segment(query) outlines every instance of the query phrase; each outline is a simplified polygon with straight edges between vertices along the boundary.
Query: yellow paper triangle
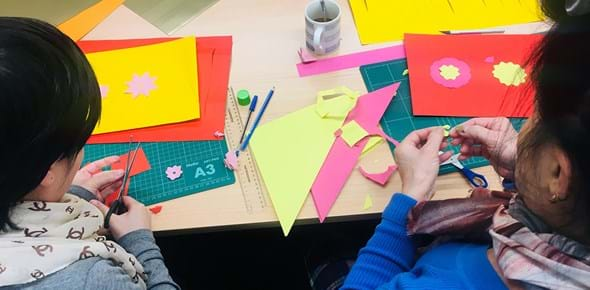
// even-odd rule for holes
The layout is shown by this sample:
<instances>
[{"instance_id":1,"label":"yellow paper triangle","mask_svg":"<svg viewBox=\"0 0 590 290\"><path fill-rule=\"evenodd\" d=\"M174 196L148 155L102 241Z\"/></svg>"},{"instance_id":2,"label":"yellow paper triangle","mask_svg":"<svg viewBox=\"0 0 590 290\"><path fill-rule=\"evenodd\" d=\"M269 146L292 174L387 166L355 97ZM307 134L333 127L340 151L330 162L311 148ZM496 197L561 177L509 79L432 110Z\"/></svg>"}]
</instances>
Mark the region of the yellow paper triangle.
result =
<instances>
[{"instance_id":1,"label":"yellow paper triangle","mask_svg":"<svg viewBox=\"0 0 590 290\"><path fill-rule=\"evenodd\" d=\"M310 106L289 114L259 127L253 136L250 145L283 231L286 237L292 227L309 193L315 179L335 140L334 132L341 127L348 110L353 109L350 105L350 96L344 95L324 101L324 105L339 113L337 116L327 118L318 113L316 105Z\"/></svg>"},{"instance_id":2,"label":"yellow paper triangle","mask_svg":"<svg viewBox=\"0 0 590 290\"><path fill-rule=\"evenodd\" d=\"M102 99L102 113L101 120L92 134L104 133L180 122L200 118L196 58L196 44L194 36L152 45L102 52L91 53L87 56L97 76L99 84L108 88L108 93ZM129 83L135 75L142 76L146 73L155 80L155 89L149 91L147 96L142 94L135 96L129 93Z\"/></svg>"},{"instance_id":3,"label":"yellow paper triangle","mask_svg":"<svg viewBox=\"0 0 590 290\"><path fill-rule=\"evenodd\" d=\"M371 208L373 206L373 202L371 197L372 196L368 195L365 198L364 204L363 206L363 210L367 210Z\"/></svg>"}]
</instances>

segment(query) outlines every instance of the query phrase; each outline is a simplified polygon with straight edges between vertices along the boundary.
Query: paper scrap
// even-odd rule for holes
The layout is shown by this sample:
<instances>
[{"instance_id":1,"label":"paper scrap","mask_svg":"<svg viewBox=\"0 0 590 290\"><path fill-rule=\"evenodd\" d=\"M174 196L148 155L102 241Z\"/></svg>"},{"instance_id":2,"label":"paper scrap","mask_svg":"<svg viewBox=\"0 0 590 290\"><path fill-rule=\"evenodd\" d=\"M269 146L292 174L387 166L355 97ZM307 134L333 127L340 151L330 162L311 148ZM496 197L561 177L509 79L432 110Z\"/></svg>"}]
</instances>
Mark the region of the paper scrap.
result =
<instances>
[{"instance_id":1,"label":"paper scrap","mask_svg":"<svg viewBox=\"0 0 590 290\"><path fill-rule=\"evenodd\" d=\"M300 77L303 77L320 74L352 68L359 67L363 65L377 63L397 59L405 58L405 50L403 45L399 45L372 50L345 55L327 58L323 58L310 63L303 63L297 64L298 73Z\"/></svg>"},{"instance_id":2,"label":"paper scrap","mask_svg":"<svg viewBox=\"0 0 590 290\"><path fill-rule=\"evenodd\" d=\"M200 119L192 120L184 122L145 128L94 135L88 140L87 144L108 143L116 143L127 142L130 134L134 136L134 140L142 142L164 142L185 141L220 140L212 134L216 131L223 131L225 119L225 112L231 60L232 36L214 36L212 37L196 37L199 87L199 106L201 110ZM141 46L171 41L178 38L155 38L151 39L102 40L94 41L84 41L78 42L78 46L86 53Z\"/></svg>"},{"instance_id":3,"label":"paper scrap","mask_svg":"<svg viewBox=\"0 0 590 290\"><path fill-rule=\"evenodd\" d=\"M484 61L487 63L494 63L495 59L493 56L489 56L487 57L486 57Z\"/></svg>"},{"instance_id":4,"label":"paper scrap","mask_svg":"<svg viewBox=\"0 0 590 290\"><path fill-rule=\"evenodd\" d=\"M497 79L503 84L507 86L518 86L525 83L526 81L527 74L523 68L519 65L511 62L501 62L498 64L494 65L493 76Z\"/></svg>"},{"instance_id":5,"label":"paper scrap","mask_svg":"<svg viewBox=\"0 0 590 290\"><path fill-rule=\"evenodd\" d=\"M236 170L238 167L238 157L235 150L230 150L226 153L225 157L224 162L225 167L231 170Z\"/></svg>"},{"instance_id":6,"label":"paper scrap","mask_svg":"<svg viewBox=\"0 0 590 290\"><path fill-rule=\"evenodd\" d=\"M461 35L425 35L407 34L404 41L406 49L408 69L412 72L409 76L409 83L411 95L411 113L415 116L482 117L529 117L534 109L535 87L531 86L529 77L532 67L527 61L532 51L542 39L542 35L469 34ZM440 68L445 65L452 65L460 70L455 80L446 80L440 73ZM497 64L504 63L495 68L484 60L492 55ZM492 71L496 71L496 78ZM509 63L523 65L511 65Z\"/></svg>"},{"instance_id":7,"label":"paper scrap","mask_svg":"<svg viewBox=\"0 0 590 290\"><path fill-rule=\"evenodd\" d=\"M300 48L298 51L298 54L300 58L301 62L301 63L306 64L311 63L317 61L317 58L311 54L304 48Z\"/></svg>"},{"instance_id":8,"label":"paper scrap","mask_svg":"<svg viewBox=\"0 0 590 290\"><path fill-rule=\"evenodd\" d=\"M139 147L135 157L135 160L131 169L128 176L134 176L150 170L151 166L147 157L142 147ZM127 165L129 155L133 156L135 154L132 150L130 154L126 153L119 156L119 160L111 165L111 170L125 170Z\"/></svg>"},{"instance_id":9,"label":"paper scrap","mask_svg":"<svg viewBox=\"0 0 590 290\"><path fill-rule=\"evenodd\" d=\"M106 85L99 85L100 92L101 96L101 98L105 98L107 96L109 89L110 88Z\"/></svg>"},{"instance_id":10,"label":"paper scrap","mask_svg":"<svg viewBox=\"0 0 590 290\"><path fill-rule=\"evenodd\" d=\"M166 176L169 180L173 181L181 177L183 173L182 168L182 167L178 165L173 165L175 166L167 167L167 168L165 172Z\"/></svg>"},{"instance_id":11,"label":"paper scrap","mask_svg":"<svg viewBox=\"0 0 590 290\"><path fill-rule=\"evenodd\" d=\"M444 137L448 137L450 136L450 132L451 126L447 124L447 125L442 126L444 130Z\"/></svg>"},{"instance_id":12,"label":"paper scrap","mask_svg":"<svg viewBox=\"0 0 590 290\"><path fill-rule=\"evenodd\" d=\"M373 206L373 202L371 197L368 193L368 195L366 195L363 207L363 210L367 210L371 208Z\"/></svg>"},{"instance_id":13,"label":"paper scrap","mask_svg":"<svg viewBox=\"0 0 590 290\"><path fill-rule=\"evenodd\" d=\"M225 136L223 132L217 131L216 131L212 134L217 138L223 138Z\"/></svg>"},{"instance_id":14,"label":"paper scrap","mask_svg":"<svg viewBox=\"0 0 590 290\"><path fill-rule=\"evenodd\" d=\"M316 111L320 117L325 118L344 118L348 113L355 105L359 94L358 92L354 92L346 87L341 87L330 90L327 90L319 92L316 99L316 103L315 107ZM344 96L343 101L335 102L329 102L330 99Z\"/></svg>"},{"instance_id":15,"label":"paper scrap","mask_svg":"<svg viewBox=\"0 0 590 290\"><path fill-rule=\"evenodd\" d=\"M405 69L402 73L403 76L405 76L409 74L409 70L407 69Z\"/></svg>"},{"instance_id":16,"label":"paper scrap","mask_svg":"<svg viewBox=\"0 0 590 290\"><path fill-rule=\"evenodd\" d=\"M149 210L154 214L159 214L161 211L163 207L160 205L155 205L157 206L150 207Z\"/></svg>"},{"instance_id":17,"label":"paper scrap","mask_svg":"<svg viewBox=\"0 0 590 290\"><path fill-rule=\"evenodd\" d=\"M109 85L109 97L102 99L102 112L101 121L94 130L93 134L105 133L174 123L196 119L200 117L197 77L196 54L196 47L194 38L188 37L176 40L144 46L92 53L86 55L96 74L99 83ZM131 98L125 93L128 89L127 83L136 72L149 72L149 77L157 76L157 89L149 92L149 98Z\"/></svg>"},{"instance_id":18,"label":"paper scrap","mask_svg":"<svg viewBox=\"0 0 590 290\"><path fill-rule=\"evenodd\" d=\"M133 98L135 98L141 95L145 96L149 96L151 90L157 89L155 82L157 77L150 77L148 72L146 72L140 76L137 74L133 74L131 81L127 82L128 88L125 92L126 93L132 94Z\"/></svg>"},{"instance_id":19,"label":"paper scrap","mask_svg":"<svg viewBox=\"0 0 590 290\"><path fill-rule=\"evenodd\" d=\"M431 76L434 81L439 84L446 87L451 88L459 88L468 84L471 78L471 70L468 64L462 61L455 58L442 58L442 59L435 61L432 65L430 69Z\"/></svg>"},{"instance_id":20,"label":"paper scrap","mask_svg":"<svg viewBox=\"0 0 590 290\"><path fill-rule=\"evenodd\" d=\"M368 132L357 123L357 122L353 120L347 123L340 129L342 133L340 136L350 147L354 146L362 139L368 135Z\"/></svg>"},{"instance_id":21,"label":"paper scrap","mask_svg":"<svg viewBox=\"0 0 590 290\"><path fill-rule=\"evenodd\" d=\"M354 169L359 158L371 138L367 137L362 139L356 146L351 147L344 141L342 137L336 137L328 154L324 159L320 170L315 179L311 188L312 195L318 214L320 222L324 221L347 180ZM371 134L375 134L382 131L378 126L380 120L391 101L397 93L400 83L396 83L359 97L355 107L350 112L346 118L346 123L350 122L354 120Z\"/></svg>"},{"instance_id":22,"label":"paper scrap","mask_svg":"<svg viewBox=\"0 0 590 290\"><path fill-rule=\"evenodd\" d=\"M383 186L388 182L392 174L396 171L398 167L395 165L390 165L386 170L386 171L378 173L368 173L362 166L360 167L359 168L360 173L366 178L374 182Z\"/></svg>"},{"instance_id":23,"label":"paper scrap","mask_svg":"<svg viewBox=\"0 0 590 290\"><path fill-rule=\"evenodd\" d=\"M72 39L76 41L80 39L93 29L125 1L123 0L103 0L86 9L70 19L59 25L58 28Z\"/></svg>"},{"instance_id":24,"label":"paper scrap","mask_svg":"<svg viewBox=\"0 0 590 290\"><path fill-rule=\"evenodd\" d=\"M265 184L275 211L285 235L289 233L308 195L316 177L335 139L334 132L342 126L346 115L340 116L342 108L349 108L352 99L357 97L342 94L337 97L325 99L324 108L336 109L336 112L319 110L332 117L322 117L316 109L317 104L299 110L267 123L258 127L251 140L250 146L258 166L262 178ZM319 92L318 95L327 95L335 90L331 90L327 92ZM337 90L341 92L351 90Z\"/></svg>"},{"instance_id":25,"label":"paper scrap","mask_svg":"<svg viewBox=\"0 0 590 290\"><path fill-rule=\"evenodd\" d=\"M476 29L530 22L542 21L543 17L538 0L496 0L474 1L453 1L449 0L429 1L388 1L348 0L352 11L358 34L362 44L369 44L403 40L406 33L438 34L443 31Z\"/></svg>"}]
</instances>

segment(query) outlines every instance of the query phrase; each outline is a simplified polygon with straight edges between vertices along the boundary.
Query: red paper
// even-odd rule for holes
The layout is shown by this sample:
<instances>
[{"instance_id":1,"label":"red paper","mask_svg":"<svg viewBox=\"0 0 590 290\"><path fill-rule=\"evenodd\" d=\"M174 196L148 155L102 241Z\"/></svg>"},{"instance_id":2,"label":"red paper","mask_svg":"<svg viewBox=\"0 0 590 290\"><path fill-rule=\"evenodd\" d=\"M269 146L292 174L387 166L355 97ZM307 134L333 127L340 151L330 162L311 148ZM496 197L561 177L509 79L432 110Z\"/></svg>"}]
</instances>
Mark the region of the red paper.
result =
<instances>
[{"instance_id":1,"label":"red paper","mask_svg":"<svg viewBox=\"0 0 590 290\"><path fill-rule=\"evenodd\" d=\"M151 169L151 166L143 149L139 147L134 163L129 173L129 177L131 177L149 170ZM127 164L128 154L126 153L119 157L119 161L111 165L111 169L116 170L120 169L124 171ZM131 155L133 158L134 151L131 151Z\"/></svg>"},{"instance_id":2,"label":"red paper","mask_svg":"<svg viewBox=\"0 0 590 290\"><path fill-rule=\"evenodd\" d=\"M410 81L413 115L477 117L491 117L495 116L516 117L527 117L531 115L533 108L534 89L530 86L531 72L531 66L526 66L528 58L538 42L542 39L542 35L406 35L404 42L406 49ZM519 64L526 72L526 82L517 86L502 84L493 74L495 66L501 62ZM437 81L431 74L432 64L448 61L448 59L455 59L460 61L457 66L462 67L467 64L470 70L469 74L464 74L444 85L440 83L446 81L439 76ZM468 76L468 81L459 78Z\"/></svg>"},{"instance_id":3,"label":"red paper","mask_svg":"<svg viewBox=\"0 0 590 290\"><path fill-rule=\"evenodd\" d=\"M232 36L221 36L219 37L196 37L200 103L201 115L200 119L180 123L102 134L94 135L88 140L88 144L128 142L130 135L134 135L132 140L142 142L161 142L184 141L213 140L221 139L213 134L217 131L224 132L225 113L232 47ZM155 38L152 39L110 40L88 41L81 41L77 44L86 53L133 47L170 41L178 38Z\"/></svg>"},{"instance_id":4,"label":"red paper","mask_svg":"<svg viewBox=\"0 0 590 290\"><path fill-rule=\"evenodd\" d=\"M160 205L155 206L148 209L154 214L156 214L160 213L163 207Z\"/></svg>"}]
</instances>

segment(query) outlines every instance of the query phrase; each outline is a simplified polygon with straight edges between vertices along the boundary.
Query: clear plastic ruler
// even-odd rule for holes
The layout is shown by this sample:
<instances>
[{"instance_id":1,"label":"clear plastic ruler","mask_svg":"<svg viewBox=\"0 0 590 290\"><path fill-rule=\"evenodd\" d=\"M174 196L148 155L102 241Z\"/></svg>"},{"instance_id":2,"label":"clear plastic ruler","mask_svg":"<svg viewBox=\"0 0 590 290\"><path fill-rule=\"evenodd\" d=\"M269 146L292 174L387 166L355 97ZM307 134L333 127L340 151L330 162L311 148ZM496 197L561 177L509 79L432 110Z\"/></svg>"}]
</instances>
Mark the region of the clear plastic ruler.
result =
<instances>
[{"instance_id":1,"label":"clear plastic ruler","mask_svg":"<svg viewBox=\"0 0 590 290\"><path fill-rule=\"evenodd\" d=\"M247 212L251 214L264 209L269 206L268 198L264 192L262 183L250 150L248 147L246 150L240 153L238 165L240 167L234 171L236 175L241 188L245 206ZM248 106L240 107L232 87L228 87L225 121L225 130L224 134L228 144L229 150L235 150L239 147L241 135L245 127L240 114L240 110L248 110Z\"/></svg>"}]
</instances>

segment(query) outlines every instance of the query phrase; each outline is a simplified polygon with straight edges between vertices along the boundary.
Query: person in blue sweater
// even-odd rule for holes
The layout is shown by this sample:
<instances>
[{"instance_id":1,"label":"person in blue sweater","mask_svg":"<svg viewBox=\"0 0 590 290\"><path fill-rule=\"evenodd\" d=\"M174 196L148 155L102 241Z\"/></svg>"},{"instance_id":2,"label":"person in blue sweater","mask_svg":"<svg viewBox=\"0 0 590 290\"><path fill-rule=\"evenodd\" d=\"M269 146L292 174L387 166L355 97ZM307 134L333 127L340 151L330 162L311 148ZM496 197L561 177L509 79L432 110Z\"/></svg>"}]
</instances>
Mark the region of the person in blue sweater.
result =
<instances>
[{"instance_id":1,"label":"person in blue sweater","mask_svg":"<svg viewBox=\"0 0 590 290\"><path fill-rule=\"evenodd\" d=\"M439 201L429 201L441 161L449 157L450 153L439 154L447 145L442 128L428 128L411 133L394 151L403 186L401 193L396 193L385 210L373 236L359 254L341 289L590 289L590 158L590 33L590 0L542 0L543 12L556 23L530 58L534 67L531 77L536 90L535 112L518 135L506 118L475 118L454 128L451 133L452 145L461 145L461 159L482 155L488 159L501 177L515 182L515 192L492 192L480 189L475 190L470 198ZM417 237L424 235L437 237L424 253L418 252Z\"/></svg>"}]
</instances>

